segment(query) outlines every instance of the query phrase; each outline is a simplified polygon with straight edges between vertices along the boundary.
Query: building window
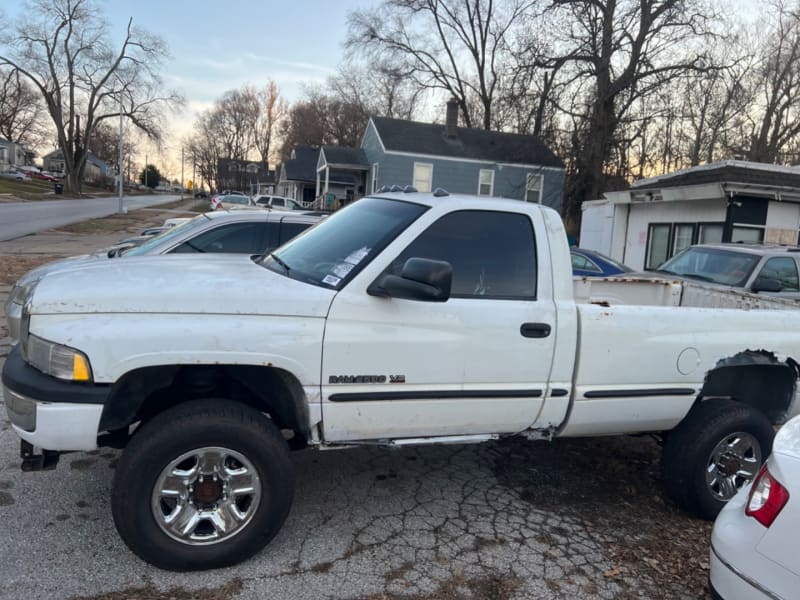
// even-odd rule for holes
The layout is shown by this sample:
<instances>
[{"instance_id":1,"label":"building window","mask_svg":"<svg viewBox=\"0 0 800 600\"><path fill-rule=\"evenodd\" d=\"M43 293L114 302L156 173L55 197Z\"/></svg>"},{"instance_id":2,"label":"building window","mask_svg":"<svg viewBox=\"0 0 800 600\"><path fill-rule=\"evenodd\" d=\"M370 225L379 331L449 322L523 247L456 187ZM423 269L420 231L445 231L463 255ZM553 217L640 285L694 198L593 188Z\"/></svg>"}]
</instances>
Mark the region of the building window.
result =
<instances>
[{"instance_id":1,"label":"building window","mask_svg":"<svg viewBox=\"0 0 800 600\"><path fill-rule=\"evenodd\" d=\"M371 193L376 193L378 188L379 163L373 163L371 171Z\"/></svg>"},{"instance_id":2,"label":"building window","mask_svg":"<svg viewBox=\"0 0 800 600\"><path fill-rule=\"evenodd\" d=\"M488 169L481 169L479 172L478 195L485 196L493 196L494 170Z\"/></svg>"},{"instance_id":3,"label":"building window","mask_svg":"<svg viewBox=\"0 0 800 600\"><path fill-rule=\"evenodd\" d=\"M656 269L670 257L669 252L670 247L669 243L671 231L671 224L650 224L648 228L647 249L645 265L645 269L649 270Z\"/></svg>"},{"instance_id":4,"label":"building window","mask_svg":"<svg viewBox=\"0 0 800 600\"><path fill-rule=\"evenodd\" d=\"M731 239L730 241L734 243L738 242L743 243L762 243L764 236L764 227L744 226L740 226L734 225L732 229Z\"/></svg>"},{"instance_id":5,"label":"building window","mask_svg":"<svg viewBox=\"0 0 800 600\"><path fill-rule=\"evenodd\" d=\"M698 226L697 244L711 243L718 243L722 242L724 225L720 223L700 223Z\"/></svg>"},{"instance_id":6,"label":"building window","mask_svg":"<svg viewBox=\"0 0 800 600\"><path fill-rule=\"evenodd\" d=\"M431 192L432 180L433 165L428 163L418 163L414 162L413 183L413 187L417 189L420 192Z\"/></svg>"},{"instance_id":7,"label":"building window","mask_svg":"<svg viewBox=\"0 0 800 600\"><path fill-rule=\"evenodd\" d=\"M0 162L5 162L6 160L6 148L4 147L0 147Z\"/></svg>"},{"instance_id":8,"label":"building window","mask_svg":"<svg viewBox=\"0 0 800 600\"><path fill-rule=\"evenodd\" d=\"M677 253L693 244L695 232L695 224L675 224L673 232L670 256L675 255Z\"/></svg>"},{"instance_id":9,"label":"building window","mask_svg":"<svg viewBox=\"0 0 800 600\"><path fill-rule=\"evenodd\" d=\"M543 176L540 174L528 173L526 177L526 185L525 200L528 202L541 203L542 199L541 191L542 191Z\"/></svg>"}]
</instances>

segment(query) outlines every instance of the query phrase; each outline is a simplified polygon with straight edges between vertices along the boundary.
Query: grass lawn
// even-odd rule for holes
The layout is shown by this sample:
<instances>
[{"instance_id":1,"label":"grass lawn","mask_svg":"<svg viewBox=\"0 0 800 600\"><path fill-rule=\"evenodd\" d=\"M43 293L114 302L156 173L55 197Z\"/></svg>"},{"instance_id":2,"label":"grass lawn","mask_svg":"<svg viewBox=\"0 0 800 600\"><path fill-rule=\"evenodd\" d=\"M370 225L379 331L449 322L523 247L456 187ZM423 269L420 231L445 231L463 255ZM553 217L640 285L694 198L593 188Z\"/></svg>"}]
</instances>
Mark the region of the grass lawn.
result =
<instances>
[{"instance_id":1,"label":"grass lawn","mask_svg":"<svg viewBox=\"0 0 800 600\"><path fill-rule=\"evenodd\" d=\"M9 194L13 196L15 200L50 200L61 199L63 198L54 194L54 183L40 180L32 179L29 181L19 181L8 178L0 178L0 194ZM113 195L113 193L103 188L83 185L83 194L92 194L105 193L109 195ZM67 199L74 196L65 196L63 199Z\"/></svg>"}]
</instances>

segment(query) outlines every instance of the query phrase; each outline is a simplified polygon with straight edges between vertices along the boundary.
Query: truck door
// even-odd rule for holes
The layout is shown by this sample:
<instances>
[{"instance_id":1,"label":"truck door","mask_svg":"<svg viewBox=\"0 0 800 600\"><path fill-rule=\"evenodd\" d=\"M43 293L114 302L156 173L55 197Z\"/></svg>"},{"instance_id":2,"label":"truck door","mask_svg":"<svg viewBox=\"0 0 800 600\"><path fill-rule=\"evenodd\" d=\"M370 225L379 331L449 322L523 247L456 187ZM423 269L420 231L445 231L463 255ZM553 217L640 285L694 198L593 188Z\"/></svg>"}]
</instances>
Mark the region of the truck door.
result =
<instances>
[{"instance_id":1,"label":"truck door","mask_svg":"<svg viewBox=\"0 0 800 600\"><path fill-rule=\"evenodd\" d=\"M324 435L327 441L407 438L513 432L523 429L536 420L548 381L554 349L556 307L552 299L550 267L539 273L536 264L551 264L546 245L537 253L534 223L528 214L494 210L463 210L446 214L431 224L404 249L384 252L377 272L398 274L408 258L417 257L445 260L453 266L451 297L445 302L427 302L374 296L367 293L376 271L365 280L361 275L339 292L332 304L326 326L322 368L322 396Z\"/></svg>"}]
</instances>

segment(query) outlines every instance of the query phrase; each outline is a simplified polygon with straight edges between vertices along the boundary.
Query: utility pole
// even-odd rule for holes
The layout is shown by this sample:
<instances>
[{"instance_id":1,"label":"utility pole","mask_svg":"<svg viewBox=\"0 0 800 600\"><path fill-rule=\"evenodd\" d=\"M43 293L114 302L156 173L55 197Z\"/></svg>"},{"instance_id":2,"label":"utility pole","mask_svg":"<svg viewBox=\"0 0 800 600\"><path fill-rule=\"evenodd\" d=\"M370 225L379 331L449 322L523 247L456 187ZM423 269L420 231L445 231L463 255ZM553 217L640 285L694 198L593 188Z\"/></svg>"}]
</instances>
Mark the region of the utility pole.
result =
<instances>
[{"instance_id":1,"label":"utility pole","mask_svg":"<svg viewBox=\"0 0 800 600\"><path fill-rule=\"evenodd\" d=\"M181 200L183 200L184 190L184 148L182 145L181 152Z\"/></svg>"},{"instance_id":2,"label":"utility pole","mask_svg":"<svg viewBox=\"0 0 800 600\"><path fill-rule=\"evenodd\" d=\"M124 165L123 124L123 112L122 97L120 94L119 109L120 116L119 123L119 162L118 166L119 180L119 189L118 212L123 214L123 204L124 184L123 180L124 174L123 163Z\"/></svg>"},{"instance_id":3,"label":"utility pole","mask_svg":"<svg viewBox=\"0 0 800 600\"><path fill-rule=\"evenodd\" d=\"M149 189L148 184L148 157L146 153L145 158L144 180L145 191L146 193Z\"/></svg>"}]
</instances>

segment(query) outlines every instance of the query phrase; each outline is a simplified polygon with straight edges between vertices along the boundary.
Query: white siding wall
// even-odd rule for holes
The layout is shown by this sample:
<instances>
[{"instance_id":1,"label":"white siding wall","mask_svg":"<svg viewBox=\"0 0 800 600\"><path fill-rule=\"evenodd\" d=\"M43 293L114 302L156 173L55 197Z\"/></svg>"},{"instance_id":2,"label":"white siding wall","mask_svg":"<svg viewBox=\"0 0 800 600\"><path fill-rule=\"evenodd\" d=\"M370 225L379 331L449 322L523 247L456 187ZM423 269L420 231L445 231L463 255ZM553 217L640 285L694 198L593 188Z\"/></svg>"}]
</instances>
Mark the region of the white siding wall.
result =
<instances>
[{"instance_id":1,"label":"white siding wall","mask_svg":"<svg viewBox=\"0 0 800 600\"><path fill-rule=\"evenodd\" d=\"M635 270L644 270L648 230L649 223L678 223L721 222L725 221L725 204L721 199L710 200L671 202L659 202L636 204L630 205L630 216L625 244L624 256L612 256L622 261ZM620 228L621 234L624 228Z\"/></svg>"}]
</instances>

